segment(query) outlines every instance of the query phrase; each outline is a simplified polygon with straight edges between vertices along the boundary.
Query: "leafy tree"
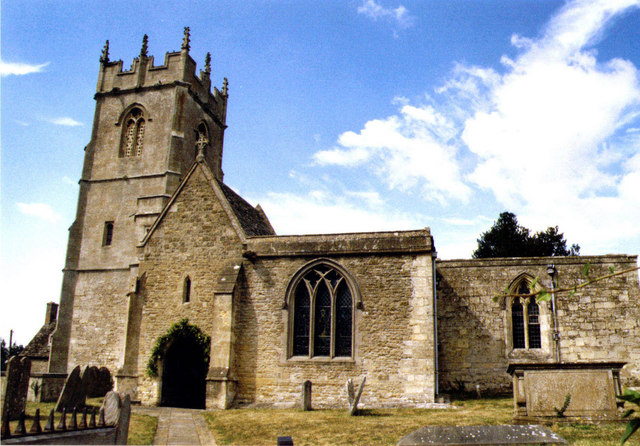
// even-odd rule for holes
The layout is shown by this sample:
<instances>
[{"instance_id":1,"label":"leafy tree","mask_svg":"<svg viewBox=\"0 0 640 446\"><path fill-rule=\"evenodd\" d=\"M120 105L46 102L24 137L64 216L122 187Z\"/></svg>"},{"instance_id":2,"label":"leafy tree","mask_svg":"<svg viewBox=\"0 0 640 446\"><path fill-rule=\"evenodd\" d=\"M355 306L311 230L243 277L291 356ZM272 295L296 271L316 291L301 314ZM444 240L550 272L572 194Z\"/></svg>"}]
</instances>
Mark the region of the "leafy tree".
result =
<instances>
[{"instance_id":1,"label":"leafy tree","mask_svg":"<svg viewBox=\"0 0 640 446\"><path fill-rule=\"evenodd\" d=\"M549 227L543 232L538 232L532 235L530 230L518 224L517 216L510 212L502 212L490 230L484 232L478 240L478 247L473 254L473 258L520 257L579 255L580 247L575 243L568 249L564 235L560 233L558 227Z\"/></svg>"},{"instance_id":2,"label":"leafy tree","mask_svg":"<svg viewBox=\"0 0 640 446\"><path fill-rule=\"evenodd\" d=\"M1 362L1 370L6 371L9 358L20 353L24 348L22 345L18 345L14 343L10 348L7 348L6 343L4 339L0 338Z\"/></svg>"}]
</instances>

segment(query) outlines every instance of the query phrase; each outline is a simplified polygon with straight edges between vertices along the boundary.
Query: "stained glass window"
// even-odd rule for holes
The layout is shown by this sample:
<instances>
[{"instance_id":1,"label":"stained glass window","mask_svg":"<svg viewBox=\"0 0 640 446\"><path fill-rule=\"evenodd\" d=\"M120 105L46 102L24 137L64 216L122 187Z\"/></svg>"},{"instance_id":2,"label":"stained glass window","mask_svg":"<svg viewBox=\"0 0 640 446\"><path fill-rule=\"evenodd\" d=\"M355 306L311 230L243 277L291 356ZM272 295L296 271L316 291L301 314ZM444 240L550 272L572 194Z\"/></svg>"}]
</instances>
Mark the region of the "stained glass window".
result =
<instances>
[{"instance_id":1,"label":"stained glass window","mask_svg":"<svg viewBox=\"0 0 640 446\"><path fill-rule=\"evenodd\" d=\"M525 348L524 316L522 303L521 305L519 299L515 299L512 305L512 321L513 343L513 348Z\"/></svg>"},{"instance_id":2,"label":"stained glass window","mask_svg":"<svg viewBox=\"0 0 640 446\"><path fill-rule=\"evenodd\" d=\"M294 318L293 355L302 355L307 356L309 353L310 306L309 295L305 282L301 281L296 288L294 305L295 311Z\"/></svg>"},{"instance_id":3,"label":"stained glass window","mask_svg":"<svg viewBox=\"0 0 640 446\"><path fill-rule=\"evenodd\" d=\"M315 317L314 356L330 356L331 332L331 295L326 283L322 280L318 286L315 303Z\"/></svg>"},{"instance_id":4,"label":"stained glass window","mask_svg":"<svg viewBox=\"0 0 640 446\"><path fill-rule=\"evenodd\" d=\"M351 294L348 287L344 281L342 281L337 288L336 303L336 327L335 350L335 356L351 356L351 347L352 307L352 301Z\"/></svg>"},{"instance_id":5,"label":"stained glass window","mask_svg":"<svg viewBox=\"0 0 640 446\"><path fill-rule=\"evenodd\" d=\"M291 355L296 356L347 357L352 356L353 308L353 299L350 287L342 273L327 264L317 264L304 273L295 286L293 298L292 346Z\"/></svg>"}]
</instances>

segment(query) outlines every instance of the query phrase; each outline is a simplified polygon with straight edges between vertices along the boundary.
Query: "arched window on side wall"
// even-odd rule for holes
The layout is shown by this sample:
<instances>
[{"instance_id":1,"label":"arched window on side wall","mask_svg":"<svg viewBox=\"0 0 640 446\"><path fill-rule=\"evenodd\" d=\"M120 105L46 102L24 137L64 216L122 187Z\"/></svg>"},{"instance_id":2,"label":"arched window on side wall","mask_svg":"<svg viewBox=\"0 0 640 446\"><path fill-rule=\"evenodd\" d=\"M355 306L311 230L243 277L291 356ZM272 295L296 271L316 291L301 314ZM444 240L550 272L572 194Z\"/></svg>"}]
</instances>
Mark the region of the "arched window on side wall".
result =
<instances>
[{"instance_id":1,"label":"arched window on side wall","mask_svg":"<svg viewBox=\"0 0 640 446\"><path fill-rule=\"evenodd\" d=\"M120 157L124 157L141 156L143 149L145 128L146 122L141 108L135 107L128 113L123 122L123 132L121 145L119 153Z\"/></svg>"},{"instance_id":2,"label":"arched window on side wall","mask_svg":"<svg viewBox=\"0 0 640 446\"><path fill-rule=\"evenodd\" d=\"M319 262L304 270L294 281L289 299L290 304L290 356L301 357L353 357L354 309L354 295L355 286L349 283L348 278L337 268L330 264Z\"/></svg>"},{"instance_id":3,"label":"arched window on side wall","mask_svg":"<svg viewBox=\"0 0 640 446\"><path fill-rule=\"evenodd\" d=\"M526 281L522 281L517 288L517 294L523 295L520 297L515 297L512 302L511 307L512 333L512 343L514 349L537 349L541 348L540 314L540 310L534 296L526 297L523 296L532 293Z\"/></svg>"}]
</instances>

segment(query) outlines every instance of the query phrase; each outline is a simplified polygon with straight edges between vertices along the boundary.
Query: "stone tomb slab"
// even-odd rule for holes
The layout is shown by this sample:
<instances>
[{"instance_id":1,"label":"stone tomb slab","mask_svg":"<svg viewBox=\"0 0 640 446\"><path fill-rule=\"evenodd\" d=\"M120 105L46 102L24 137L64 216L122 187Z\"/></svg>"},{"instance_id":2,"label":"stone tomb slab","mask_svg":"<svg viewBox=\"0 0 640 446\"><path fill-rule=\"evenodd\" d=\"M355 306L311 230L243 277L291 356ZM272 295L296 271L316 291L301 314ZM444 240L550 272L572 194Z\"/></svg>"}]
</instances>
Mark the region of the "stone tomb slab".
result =
<instances>
[{"instance_id":1,"label":"stone tomb slab","mask_svg":"<svg viewBox=\"0 0 640 446\"><path fill-rule=\"evenodd\" d=\"M553 445L568 444L563 438L548 429L538 425L497 425L495 426L426 426L415 431L402 438L396 445L401 446L432 446L497 445L539 445L549 444Z\"/></svg>"},{"instance_id":2,"label":"stone tomb slab","mask_svg":"<svg viewBox=\"0 0 640 446\"><path fill-rule=\"evenodd\" d=\"M620 379L619 375L624 363L601 363L521 364L510 364L508 371L513 377L515 412L516 418L531 419L542 417L557 417L559 409L563 407L566 397L570 397L568 405L563 413L564 417L583 417L591 419L614 419L619 417L617 396L621 393Z\"/></svg>"}]
</instances>

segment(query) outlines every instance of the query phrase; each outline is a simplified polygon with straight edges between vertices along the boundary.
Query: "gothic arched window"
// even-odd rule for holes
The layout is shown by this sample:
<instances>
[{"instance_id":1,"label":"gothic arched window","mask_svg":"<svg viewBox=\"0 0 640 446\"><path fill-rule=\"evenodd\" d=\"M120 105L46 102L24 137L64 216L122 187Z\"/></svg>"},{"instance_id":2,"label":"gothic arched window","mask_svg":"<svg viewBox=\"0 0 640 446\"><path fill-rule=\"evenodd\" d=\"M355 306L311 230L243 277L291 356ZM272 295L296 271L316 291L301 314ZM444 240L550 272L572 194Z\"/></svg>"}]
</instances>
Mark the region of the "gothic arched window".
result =
<instances>
[{"instance_id":1,"label":"gothic arched window","mask_svg":"<svg viewBox=\"0 0 640 446\"><path fill-rule=\"evenodd\" d=\"M527 283L523 281L517 288L517 293L523 296L513 298L511 309L512 331L512 344L514 349L541 349L540 312L539 307L534 296L524 296L531 293L530 289Z\"/></svg>"},{"instance_id":2,"label":"gothic arched window","mask_svg":"<svg viewBox=\"0 0 640 446\"><path fill-rule=\"evenodd\" d=\"M120 151L120 157L140 156L142 153L144 141L145 123L144 115L141 109L136 107L129 112L124 120L122 141Z\"/></svg>"},{"instance_id":3,"label":"gothic arched window","mask_svg":"<svg viewBox=\"0 0 640 446\"><path fill-rule=\"evenodd\" d=\"M290 305L290 348L291 356L317 357L349 357L353 356L354 308L354 297L355 287L349 281L345 274L333 265L322 262L316 262L302 271L294 280L289 299Z\"/></svg>"}]
</instances>

